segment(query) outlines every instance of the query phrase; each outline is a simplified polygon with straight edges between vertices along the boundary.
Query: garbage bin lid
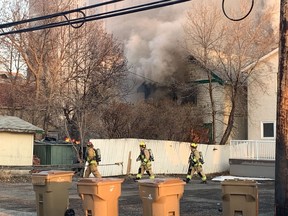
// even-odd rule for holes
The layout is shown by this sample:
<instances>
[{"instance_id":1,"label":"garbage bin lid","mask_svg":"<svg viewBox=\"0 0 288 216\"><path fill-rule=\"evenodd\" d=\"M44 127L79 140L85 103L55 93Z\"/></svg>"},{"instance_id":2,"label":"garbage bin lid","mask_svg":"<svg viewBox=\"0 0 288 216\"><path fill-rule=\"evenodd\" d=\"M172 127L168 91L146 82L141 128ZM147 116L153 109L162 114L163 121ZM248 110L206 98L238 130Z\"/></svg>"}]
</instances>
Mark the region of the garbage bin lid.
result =
<instances>
[{"instance_id":1,"label":"garbage bin lid","mask_svg":"<svg viewBox=\"0 0 288 216\"><path fill-rule=\"evenodd\" d=\"M118 178L83 178L78 181L78 184L90 184L88 185L93 184L109 184L114 183L112 182L119 183L117 182L121 183L125 180L124 179Z\"/></svg>"},{"instance_id":2,"label":"garbage bin lid","mask_svg":"<svg viewBox=\"0 0 288 216\"><path fill-rule=\"evenodd\" d=\"M72 171L63 171L55 170L51 170L49 171L42 171L38 173L33 173L32 176L32 184L35 185L44 185L48 182L70 182L72 181L72 177L74 174L74 172Z\"/></svg>"},{"instance_id":3,"label":"garbage bin lid","mask_svg":"<svg viewBox=\"0 0 288 216\"><path fill-rule=\"evenodd\" d=\"M74 172L73 171L69 171L55 170L51 170L47 171L42 171L38 173L34 173L32 174L33 176L40 175L40 176L47 175L63 175L67 174L71 175L72 174L73 176Z\"/></svg>"},{"instance_id":4,"label":"garbage bin lid","mask_svg":"<svg viewBox=\"0 0 288 216\"><path fill-rule=\"evenodd\" d=\"M225 185L256 185L257 183L258 182L254 180L240 179L228 179L230 180L225 180L220 184Z\"/></svg>"},{"instance_id":5,"label":"garbage bin lid","mask_svg":"<svg viewBox=\"0 0 288 216\"><path fill-rule=\"evenodd\" d=\"M141 184L146 184L157 185L162 184L160 185L171 184L177 184L182 183L180 184L185 184L185 182L184 182L178 178L154 178L156 179L151 179L139 180L138 182Z\"/></svg>"}]
</instances>

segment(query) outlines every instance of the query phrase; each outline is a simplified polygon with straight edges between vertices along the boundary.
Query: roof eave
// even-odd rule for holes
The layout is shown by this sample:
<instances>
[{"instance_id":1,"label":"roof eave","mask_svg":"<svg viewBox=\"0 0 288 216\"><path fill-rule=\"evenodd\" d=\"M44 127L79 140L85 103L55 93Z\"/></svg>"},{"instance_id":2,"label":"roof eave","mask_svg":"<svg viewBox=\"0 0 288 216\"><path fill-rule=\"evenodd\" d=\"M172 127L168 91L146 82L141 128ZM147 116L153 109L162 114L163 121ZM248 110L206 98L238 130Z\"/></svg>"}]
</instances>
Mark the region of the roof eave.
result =
<instances>
[{"instance_id":1,"label":"roof eave","mask_svg":"<svg viewBox=\"0 0 288 216\"><path fill-rule=\"evenodd\" d=\"M13 129L6 128L2 128L1 127L0 132L9 132L22 133L26 133L33 134L38 133L36 134L41 134L45 131L41 130L33 130Z\"/></svg>"}]
</instances>

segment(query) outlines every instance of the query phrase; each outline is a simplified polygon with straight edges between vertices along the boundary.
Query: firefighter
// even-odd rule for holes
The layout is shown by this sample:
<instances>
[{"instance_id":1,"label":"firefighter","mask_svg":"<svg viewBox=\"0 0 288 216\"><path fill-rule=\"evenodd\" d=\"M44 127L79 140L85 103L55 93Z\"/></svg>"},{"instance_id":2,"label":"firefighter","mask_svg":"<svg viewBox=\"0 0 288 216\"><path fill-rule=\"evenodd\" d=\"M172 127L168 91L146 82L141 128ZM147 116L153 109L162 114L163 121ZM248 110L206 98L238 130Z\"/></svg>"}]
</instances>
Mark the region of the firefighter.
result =
<instances>
[{"instance_id":1,"label":"firefighter","mask_svg":"<svg viewBox=\"0 0 288 216\"><path fill-rule=\"evenodd\" d=\"M139 145L140 149L140 154L136 160L137 161L141 161L141 164L138 170L138 173L135 180L137 180L141 179L145 171L149 176L150 179L154 179L155 177L152 171L152 166L151 161L150 154L148 149L146 149L146 145L144 141L141 141Z\"/></svg>"},{"instance_id":2,"label":"firefighter","mask_svg":"<svg viewBox=\"0 0 288 216\"><path fill-rule=\"evenodd\" d=\"M87 145L86 160L88 163L88 165L84 175L85 178L88 178L91 173L97 178L101 178L102 177L98 170L97 164L98 166L98 164L96 160L96 152L92 143L93 142L88 142Z\"/></svg>"},{"instance_id":3,"label":"firefighter","mask_svg":"<svg viewBox=\"0 0 288 216\"><path fill-rule=\"evenodd\" d=\"M200 154L198 150L197 149L197 144L195 143L191 143L190 145L191 149L191 153L189 157L189 166L187 174L186 179L183 180L187 183L189 183L192 178L193 174L196 172L201 177L202 181L201 183L207 184L207 179L202 167L203 166L203 162L201 160Z\"/></svg>"}]
</instances>

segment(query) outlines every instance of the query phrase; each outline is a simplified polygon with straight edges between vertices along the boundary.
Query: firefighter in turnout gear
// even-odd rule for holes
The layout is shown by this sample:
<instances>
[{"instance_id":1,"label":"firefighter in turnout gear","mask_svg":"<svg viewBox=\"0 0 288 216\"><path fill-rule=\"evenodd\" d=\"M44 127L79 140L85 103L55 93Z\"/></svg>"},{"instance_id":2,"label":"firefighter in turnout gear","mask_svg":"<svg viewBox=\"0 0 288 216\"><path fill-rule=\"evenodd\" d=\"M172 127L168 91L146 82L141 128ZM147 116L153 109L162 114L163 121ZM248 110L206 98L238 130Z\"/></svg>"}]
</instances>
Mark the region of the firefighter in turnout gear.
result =
<instances>
[{"instance_id":1,"label":"firefighter in turnout gear","mask_svg":"<svg viewBox=\"0 0 288 216\"><path fill-rule=\"evenodd\" d=\"M191 149L191 153L189 157L189 166L187 174L186 179L183 180L187 183L191 180L194 173L197 172L197 174L201 177L202 181L201 183L207 183L207 179L202 167L204 162L203 162L199 152L197 149L197 144L195 143L191 143L190 145Z\"/></svg>"},{"instance_id":2,"label":"firefighter in turnout gear","mask_svg":"<svg viewBox=\"0 0 288 216\"><path fill-rule=\"evenodd\" d=\"M149 175L150 179L154 179L155 177L152 171L151 157L150 153L148 149L146 149L146 145L145 142L141 141L139 145L140 149L140 154L136 160L137 161L141 161L141 164L138 170L138 173L135 180L137 180L141 179L145 171Z\"/></svg>"},{"instance_id":3,"label":"firefighter in turnout gear","mask_svg":"<svg viewBox=\"0 0 288 216\"><path fill-rule=\"evenodd\" d=\"M98 166L97 168L98 162L96 160L96 152L92 143L90 142L88 142L87 146L86 159L87 163L88 161L88 165L84 175L85 178L88 178L91 173L97 178L101 178L102 177L98 170Z\"/></svg>"}]
</instances>

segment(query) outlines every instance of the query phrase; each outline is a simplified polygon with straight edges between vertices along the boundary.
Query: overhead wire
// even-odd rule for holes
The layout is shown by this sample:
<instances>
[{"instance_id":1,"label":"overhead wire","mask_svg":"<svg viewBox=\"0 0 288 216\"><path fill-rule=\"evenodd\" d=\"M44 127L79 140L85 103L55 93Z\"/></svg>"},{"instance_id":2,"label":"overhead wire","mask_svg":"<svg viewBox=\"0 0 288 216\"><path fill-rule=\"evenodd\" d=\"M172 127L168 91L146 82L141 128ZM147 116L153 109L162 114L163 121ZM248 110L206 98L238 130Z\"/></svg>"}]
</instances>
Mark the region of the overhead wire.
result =
<instances>
[{"instance_id":1,"label":"overhead wire","mask_svg":"<svg viewBox=\"0 0 288 216\"><path fill-rule=\"evenodd\" d=\"M84 24L84 22L83 22L81 23L80 24L80 25L69 24L71 25L71 27L75 28L79 28L83 26ZM85 19L86 15L83 11L79 11L80 14L82 14L84 19ZM70 23L70 19L65 15L63 15L68 23L69 21Z\"/></svg>"},{"instance_id":2,"label":"overhead wire","mask_svg":"<svg viewBox=\"0 0 288 216\"><path fill-rule=\"evenodd\" d=\"M239 21L243 20L247 17L249 16L252 11L254 6L254 1L256 0L251 0L251 5L248 11L243 17L237 18L231 18L231 17L227 15L225 7L225 0L222 0L222 9L223 13L225 16L227 18L232 21Z\"/></svg>"},{"instance_id":3,"label":"overhead wire","mask_svg":"<svg viewBox=\"0 0 288 216\"><path fill-rule=\"evenodd\" d=\"M75 28L75 24L79 24L80 22L80 27L86 22L92 21L109 18L123 15L145 11L168 6L185 2L189 1L191 0L162 0L158 1L134 6L106 12L88 16L82 11L88 9L87 7L81 8L76 9L59 13L53 14L46 16L38 17L25 21L29 23L35 21L46 19L45 17L53 18L59 16L64 16L66 20L64 21L50 23L22 29L5 32L0 33L0 36L11 34L21 33L52 28L69 25ZM75 12L79 12L84 16L80 18L70 19L65 15ZM4 24L6 28L15 25L19 24L11 23ZM89 6L89 10L94 7L99 7L99 4ZM4 27L0 25L0 28L4 28ZM25 23L24 19L22 22Z\"/></svg>"},{"instance_id":4,"label":"overhead wire","mask_svg":"<svg viewBox=\"0 0 288 216\"><path fill-rule=\"evenodd\" d=\"M65 21L55 22L40 25L22 29L14 30L9 31L0 33L0 36L11 34L21 33L40 30L57 27L69 25L74 28L79 28L86 22L109 18L139 12L154 9L171 5L176 4L182 3L191 0L163 0L134 6L120 9L103 13L86 16L86 14L82 11L103 6L114 3L120 2L125 0L112 0L110 1L104 2L91 5L61 12L32 18L24 20L2 24L0 24L0 29L8 28L22 24L28 23L55 18L61 16L65 17ZM256 0L251 0L251 6L249 10L246 15L240 18L232 18L227 15L225 7L225 0L222 0L222 9L224 14L229 20L236 21L240 21L246 18L251 12L254 6L254 1ZM80 13L83 17L73 19L69 19L67 15L74 13Z\"/></svg>"},{"instance_id":5,"label":"overhead wire","mask_svg":"<svg viewBox=\"0 0 288 216\"><path fill-rule=\"evenodd\" d=\"M107 5L123 1L125 0L110 0L112 1L108 1L100 3L94 4L87 6L81 7L74 9L69 10L62 12L55 13L47 15L36 17L31 18L23 20L16 21L10 22L4 24L0 24L0 28L6 28L18 25L32 22L49 19L55 18L61 16L70 14L78 12L85 10L91 9Z\"/></svg>"}]
</instances>

